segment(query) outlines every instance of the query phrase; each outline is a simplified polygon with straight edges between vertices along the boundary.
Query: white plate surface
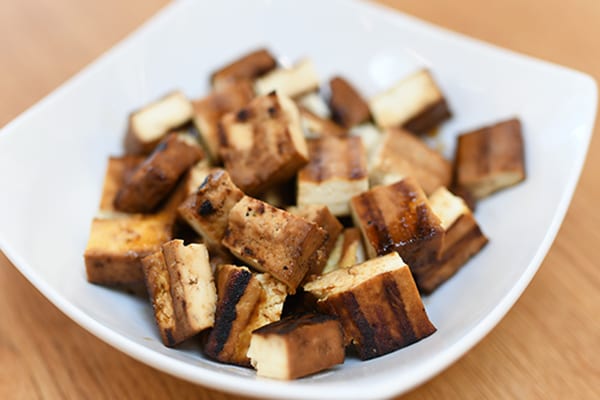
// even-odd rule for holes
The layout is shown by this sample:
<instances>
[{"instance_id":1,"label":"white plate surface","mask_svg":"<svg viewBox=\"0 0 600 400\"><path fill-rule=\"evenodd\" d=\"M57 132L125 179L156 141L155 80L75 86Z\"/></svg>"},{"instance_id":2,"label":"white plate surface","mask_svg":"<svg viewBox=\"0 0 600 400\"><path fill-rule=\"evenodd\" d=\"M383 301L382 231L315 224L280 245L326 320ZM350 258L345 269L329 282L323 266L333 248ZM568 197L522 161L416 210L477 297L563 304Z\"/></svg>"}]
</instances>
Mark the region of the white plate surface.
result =
<instances>
[{"instance_id":1,"label":"white plate surface","mask_svg":"<svg viewBox=\"0 0 600 400\"><path fill-rule=\"evenodd\" d=\"M404 392L438 373L471 348L499 322L526 287L549 249L566 211L579 176L593 128L597 97L595 81L583 74L487 45L383 8L364 3L345 1L205 1L175 1L130 37L7 126L0 132L0 247L27 278L60 309L85 328L117 348L154 367L193 382L227 391L272 398L355 399L383 398ZM343 366L315 376L288 383L255 378L251 370L222 365L205 359L193 344L176 351L161 345L148 303L114 291L86 283L82 257L91 220L96 212L107 156L120 153L128 112L176 87L193 98L206 94L208 74L226 61L260 45L267 45L286 63L310 55L324 80L341 72L370 97L421 66L429 66L447 96L455 117L440 131L449 155L452 151L454 138L458 132L516 115L522 119L526 146L527 181L481 202L476 215L491 243L452 279L424 301L438 332L413 346L367 362L348 360Z\"/></svg>"}]
</instances>

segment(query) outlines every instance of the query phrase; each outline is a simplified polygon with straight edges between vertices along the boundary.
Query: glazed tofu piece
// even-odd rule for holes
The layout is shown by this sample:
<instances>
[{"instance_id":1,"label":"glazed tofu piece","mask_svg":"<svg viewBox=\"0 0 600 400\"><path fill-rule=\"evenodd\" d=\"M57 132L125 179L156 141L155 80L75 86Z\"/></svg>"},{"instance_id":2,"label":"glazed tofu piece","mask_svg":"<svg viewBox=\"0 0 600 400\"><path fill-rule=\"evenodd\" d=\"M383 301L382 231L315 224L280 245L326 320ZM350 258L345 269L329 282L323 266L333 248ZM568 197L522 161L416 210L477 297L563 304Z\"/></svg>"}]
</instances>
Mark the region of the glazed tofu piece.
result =
<instances>
[{"instance_id":1,"label":"glazed tofu piece","mask_svg":"<svg viewBox=\"0 0 600 400\"><path fill-rule=\"evenodd\" d=\"M209 357L222 362L250 367L250 361L247 355L252 331L280 319L283 306L286 296L285 285L272 278L269 274L255 274L245 267L225 264L220 266L217 271L217 290L218 298L216 310L214 327L208 336L204 350Z\"/></svg>"},{"instance_id":2,"label":"glazed tofu piece","mask_svg":"<svg viewBox=\"0 0 600 400\"><path fill-rule=\"evenodd\" d=\"M213 326L217 299L217 295L207 249L203 244L191 244L184 246L183 240L172 240L163 244L160 250L142 259L143 271L148 293L152 303L156 322L163 342L167 346L172 347L208 328Z\"/></svg>"},{"instance_id":3,"label":"glazed tofu piece","mask_svg":"<svg viewBox=\"0 0 600 400\"><path fill-rule=\"evenodd\" d=\"M92 222L90 234L84 256L88 282L104 285L129 288L143 284L143 276L141 259L159 249L161 244L171 239L173 222L166 218L164 214L155 215L135 215L123 217L107 218L95 218Z\"/></svg>"},{"instance_id":4,"label":"glazed tofu piece","mask_svg":"<svg viewBox=\"0 0 600 400\"><path fill-rule=\"evenodd\" d=\"M351 201L352 214L355 226L360 228L365 244L369 258L375 257L396 251L410 267L413 274L418 275L419 271L436 261L441 250L444 231L439 218L432 210L423 191L413 178L408 177L398 182L387 186L379 186L353 197Z\"/></svg>"},{"instance_id":5,"label":"glazed tofu piece","mask_svg":"<svg viewBox=\"0 0 600 400\"><path fill-rule=\"evenodd\" d=\"M179 213L184 220L198 233L203 237L207 244L219 247L226 231L231 208L244 196L243 192L233 184L227 172L221 169L213 169L205 178L201 186L184 201L178 208Z\"/></svg>"},{"instance_id":6,"label":"glazed tofu piece","mask_svg":"<svg viewBox=\"0 0 600 400\"><path fill-rule=\"evenodd\" d=\"M120 188L144 160L146 158L142 156L134 156L128 155L120 157L109 157L104 178L98 216L97 217L101 218L105 216L110 218L115 216L119 212L115 210L113 203L115 197Z\"/></svg>"},{"instance_id":7,"label":"glazed tofu piece","mask_svg":"<svg viewBox=\"0 0 600 400\"><path fill-rule=\"evenodd\" d=\"M223 88L231 84L244 80L253 80L262 75L276 68L277 62L268 50L264 49L259 49L251 53L247 54L214 72L211 76L211 82L214 88L218 90Z\"/></svg>"},{"instance_id":8,"label":"glazed tofu piece","mask_svg":"<svg viewBox=\"0 0 600 400\"><path fill-rule=\"evenodd\" d=\"M301 120L305 135L308 138L316 138L324 136L334 136L338 137L347 136L348 132L342 127L331 120L323 118L306 109L301 106L300 108Z\"/></svg>"},{"instance_id":9,"label":"glazed tofu piece","mask_svg":"<svg viewBox=\"0 0 600 400\"><path fill-rule=\"evenodd\" d=\"M291 98L295 98L317 90L319 86L319 79L313 62L309 59L304 59L290 68L282 68L276 69L257 79L254 84L255 90L258 95L265 95L275 91Z\"/></svg>"},{"instance_id":10,"label":"glazed tofu piece","mask_svg":"<svg viewBox=\"0 0 600 400\"><path fill-rule=\"evenodd\" d=\"M347 128L366 122L370 119L370 112L368 104L354 87L344 78L337 76L330 80L329 84L331 92L330 102L329 102L332 112L334 121Z\"/></svg>"},{"instance_id":11,"label":"glazed tofu piece","mask_svg":"<svg viewBox=\"0 0 600 400\"><path fill-rule=\"evenodd\" d=\"M257 371L257 376L285 380L295 379L322 371L344 362L345 354L343 333L341 326L336 317L332 316L316 314L307 314L300 316L292 316L259 328L252 333L248 354L252 365Z\"/></svg>"},{"instance_id":12,"label":"glazed tofu piece","mask_svg":"<svg viewBox=\"0 0 600 400\"><path fill-rule=\"evenodd\" d=\"M175 91L137 111L130 115L128 131L125 138L125 149L127 154L140 155L146 155L151 153L159 142L171 131L176 129L191 121L193 114L193 110L191 102L179 91Z\"/></svg>"},{"instance_id":13,"label":"glazed tofu piece","mask_svg":"<svg viewBox=\"0 0 600 400\"><path fill-rule=\"evenodd\" d=\"M384 133L381 144L375 154L371 164L369 173L372 186L391 184L407 176L415 178L426 194L430 194L441 186L448 187L452 180L452 165L438 152L430 148L421 140L411 133L400 128L389 128Z\"/></svg>"},{"instance_id":14,"label":"glazed tofu piece","mask_svg":"<svg viewBox=\"0 0 600 400\"><path fill-rule=\"evenodd\" d=\"M431 195L429 199L432 210L440 218L442 226L446 232L439 258L436 262L427 268L415 278L417 285L422 293L429 294L453 275L473 256L479 252L488 242L487 237L483 234L467 204L459 197L454 195L444 188L440 188Z\"/></svg>"},{"instance_id":15,"label":"glazed tofu piece","mask_svg":"<svg viewBox=\"0 0 600 400\"><path fill-rule=\"evenodd\" d=\"M247 106L236 112L225 115L221 122L222 128L220 140L221 148L221 155L226 169L230 175L233 182L245 192L251 195L257 195L272 187L288 180L294 176L298 170L308 162L308 152L301 125L298 109L294 102L287 97L276 93L254 98Z\"/></svg>"},{"instance_id":16,"label":"glazed tofu piece","mask_svg":"<svg viewBox=\"0 0 600 400\"><path fill-rule=\"evenodd\" d=\"M428 317L409 268L395 251L349 268L342 268L321 276L304 285L304 289L318 298L317 306L323 313L338 316L343 327L346 344L354 347L361 359L365 360L383 355L416 342L434 333L436 329L430 321Z\"/></svg>"},{"instance_id":17,"label":"glazed tofu piece","mask_svg":"<svg viewBox=\"0 0 600 400\"><path fill-rule=\"evenodd\" d=\"M329 137L308 140L310 162L298 173L298 185L297 202L299 206L315 204L328 206L332 213L337 216L342 216L350 214L349 200L354 196L368 189L368 180L366 154L360 138L354 137L341 138Z\"/></svg>"},{"instance_id":18,"label":"glazed tofu piece","mask_svg":"<svg viewBox=\"0 0 600 400\"><path fill-rule=\"evenodd\" d=\"M294 293L297 287L310 269L313 256L326 240L327 233L316 224L256 199L245 196L230 210L228 226L222 243L238 258L259 271L267 272L280 281L287 285L290 293Z\"/></svg>"},{"instance_id":19,"label":"glazed tofu piece","mask_svg":"<svg viewBox=\"0 0 600 400\"><path fill-rule=\"evenodd\" d=\"M148 213L154 211L165 198L173 191L182 175L192 166L203 158L203 152L196 142L187 134L171 133L161 141L154 151L123 184L116 195L114 201L114 208L120 211L132 213Z\"/></svg>"},{"instance_id":20,"label":"glazed tofu piece","mask_svg":"<svg viewBox=\"0 0 600 400\"><path fill-rule=\"evenodd\" d=\"M370 110L377 125L383 128L390 127L402 127L416 134L426 133L451 116L447 103L441 91L428 70L421 70L402 80L389 90L374 97L369 103Z\"/></svg>"},{"instance_id":21,"label":"glazed tofu piece","mask_svg":"<svg viewBox=\"0 0 600 400\"><path fill-rule=\"evenodd\" d=\"M321 274L343 228L343 226L336 217L332 214L327 206L321 205L311 205L300 207L293 207L289 209L290 212L308 221L316 224L323 229L327 233L326 240L314 255L314 261L310 262L310 268L307 274L308 276Z\"/></svg>"},{"instance_id":22,"label":"glazed tofu piece","mask_svg":"<svg viewBox=\"0 0 600 400\"><path fill-rule=\"evenodd\" d=\"M211 93L207 96L197 101L193 101L194 113L193 121L199 134L210 159L215 163L220 162L219 147L219 134L218 134L220 118L226 114L240 109L247 105L254 97L254 92L251 84L247 81L241 81L233 83Z\"/></svg>"},{"instance_id":23,"label":"glazed tofu piece","mask_svg":"<svg viewBox=\"0 0 600 400\"><path fill-rule=\"evenodd\" d=\"M478 199L485 197L496 191L513 185L525 179L524 154L523 140L520 121L515 118L460 135L458 139L456 154L456 184L466 188Z\"/></svg>"}]
</instances>

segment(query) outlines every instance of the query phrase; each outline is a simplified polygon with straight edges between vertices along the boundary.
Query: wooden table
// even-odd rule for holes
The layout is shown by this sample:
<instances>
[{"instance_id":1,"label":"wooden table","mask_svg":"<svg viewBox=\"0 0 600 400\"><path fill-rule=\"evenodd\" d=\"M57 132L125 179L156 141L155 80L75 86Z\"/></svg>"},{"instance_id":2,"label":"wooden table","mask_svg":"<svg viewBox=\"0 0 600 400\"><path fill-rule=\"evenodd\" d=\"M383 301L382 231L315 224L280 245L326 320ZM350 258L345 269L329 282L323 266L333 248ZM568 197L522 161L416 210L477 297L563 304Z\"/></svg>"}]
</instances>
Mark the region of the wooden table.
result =
<instances>
[{"instance_id":1,"label":"wooden table","mask_svg":"<svg viewBox=\"0 0 600 400\"><path fill-rule=\"evenodd\" d=\"M600 171L600 142L597 136L592 142L587 162L572 204L556 240L536 277L516 305L492 333L458 362L429 382L409 393L402 399L443 398L477 399L494 398L600 399L600 271L597 261L600 255L600 187L597 176ZM143 365L103 343L72 322L39 294L0 253L0 399L159 398L233 399L238 397L224 394L182 381ZM118 41L158 10L168 0L3 0L0 4L0 126L4 125ZM435 1L385 0L388 5L443 26L499 45L585 71L600 79L600 2L596 0L506 0L492 3L475 0Z\"/></svg>"}]
</instances>

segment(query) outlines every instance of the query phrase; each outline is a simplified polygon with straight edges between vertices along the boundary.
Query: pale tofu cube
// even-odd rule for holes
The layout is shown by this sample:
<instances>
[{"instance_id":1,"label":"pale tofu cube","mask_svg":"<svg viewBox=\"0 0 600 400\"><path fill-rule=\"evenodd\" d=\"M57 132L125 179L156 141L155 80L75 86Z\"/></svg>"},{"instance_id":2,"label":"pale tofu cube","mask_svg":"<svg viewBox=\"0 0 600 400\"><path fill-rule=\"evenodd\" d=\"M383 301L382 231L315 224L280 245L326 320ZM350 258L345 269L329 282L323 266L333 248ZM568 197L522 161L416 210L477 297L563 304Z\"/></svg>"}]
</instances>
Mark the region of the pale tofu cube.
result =
<instances>
[{"instance_id":1,"label":"pale tofu cube","mask_svg":"<svg viewBox=\"0 0 600 400\"><path fill-rule=\"evenodd\" d=\"M276 69L257 79L254 84L255 90L258 95L265 95L275 91L291 98L295 98L313 91L317 90L319 86L319 78L314 65L310 59L305 59L290 68L282 68Z\"/></svg>"}]
</instances>

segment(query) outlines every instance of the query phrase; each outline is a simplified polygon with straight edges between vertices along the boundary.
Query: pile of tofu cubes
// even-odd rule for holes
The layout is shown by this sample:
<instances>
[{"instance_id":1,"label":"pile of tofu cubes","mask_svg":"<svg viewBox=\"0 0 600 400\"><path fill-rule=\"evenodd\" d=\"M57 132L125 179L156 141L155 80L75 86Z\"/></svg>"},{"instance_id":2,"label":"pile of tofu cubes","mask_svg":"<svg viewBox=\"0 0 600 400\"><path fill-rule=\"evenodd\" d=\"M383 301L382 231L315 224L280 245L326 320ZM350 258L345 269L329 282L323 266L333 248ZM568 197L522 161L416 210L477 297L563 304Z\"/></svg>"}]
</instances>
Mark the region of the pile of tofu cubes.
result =
<instances>
[{"instance_id":1,"label":"pile of tofu cubes","mask_svg":"<svg viewBox=\"0 0 600 400\"><path fill-rule=\"evenodd\" d=\"M429 70L420 70L368 101L342 76L329 80L327 102L319 92L320 81L312 61L305 59L290 67L281 67L270 52L261 48L217 70L211 77L212 92L192 102L177 90L131 114L124 144L125 155L109 158L98 215L93 220L84 259L89 282L148 293L163 343L170 347L196 336L206 356L221 362L256 368L259 376L293 380L343 363L348 347L361 359L372 359L416 342L436 332L419 296L433 292L488 243L472 212L474 202L524 179L523 144L519 120L511 119L459 135L453 163L428 146L421 138L451 116L449 106Z\"/></svg>"}]
</instances>

